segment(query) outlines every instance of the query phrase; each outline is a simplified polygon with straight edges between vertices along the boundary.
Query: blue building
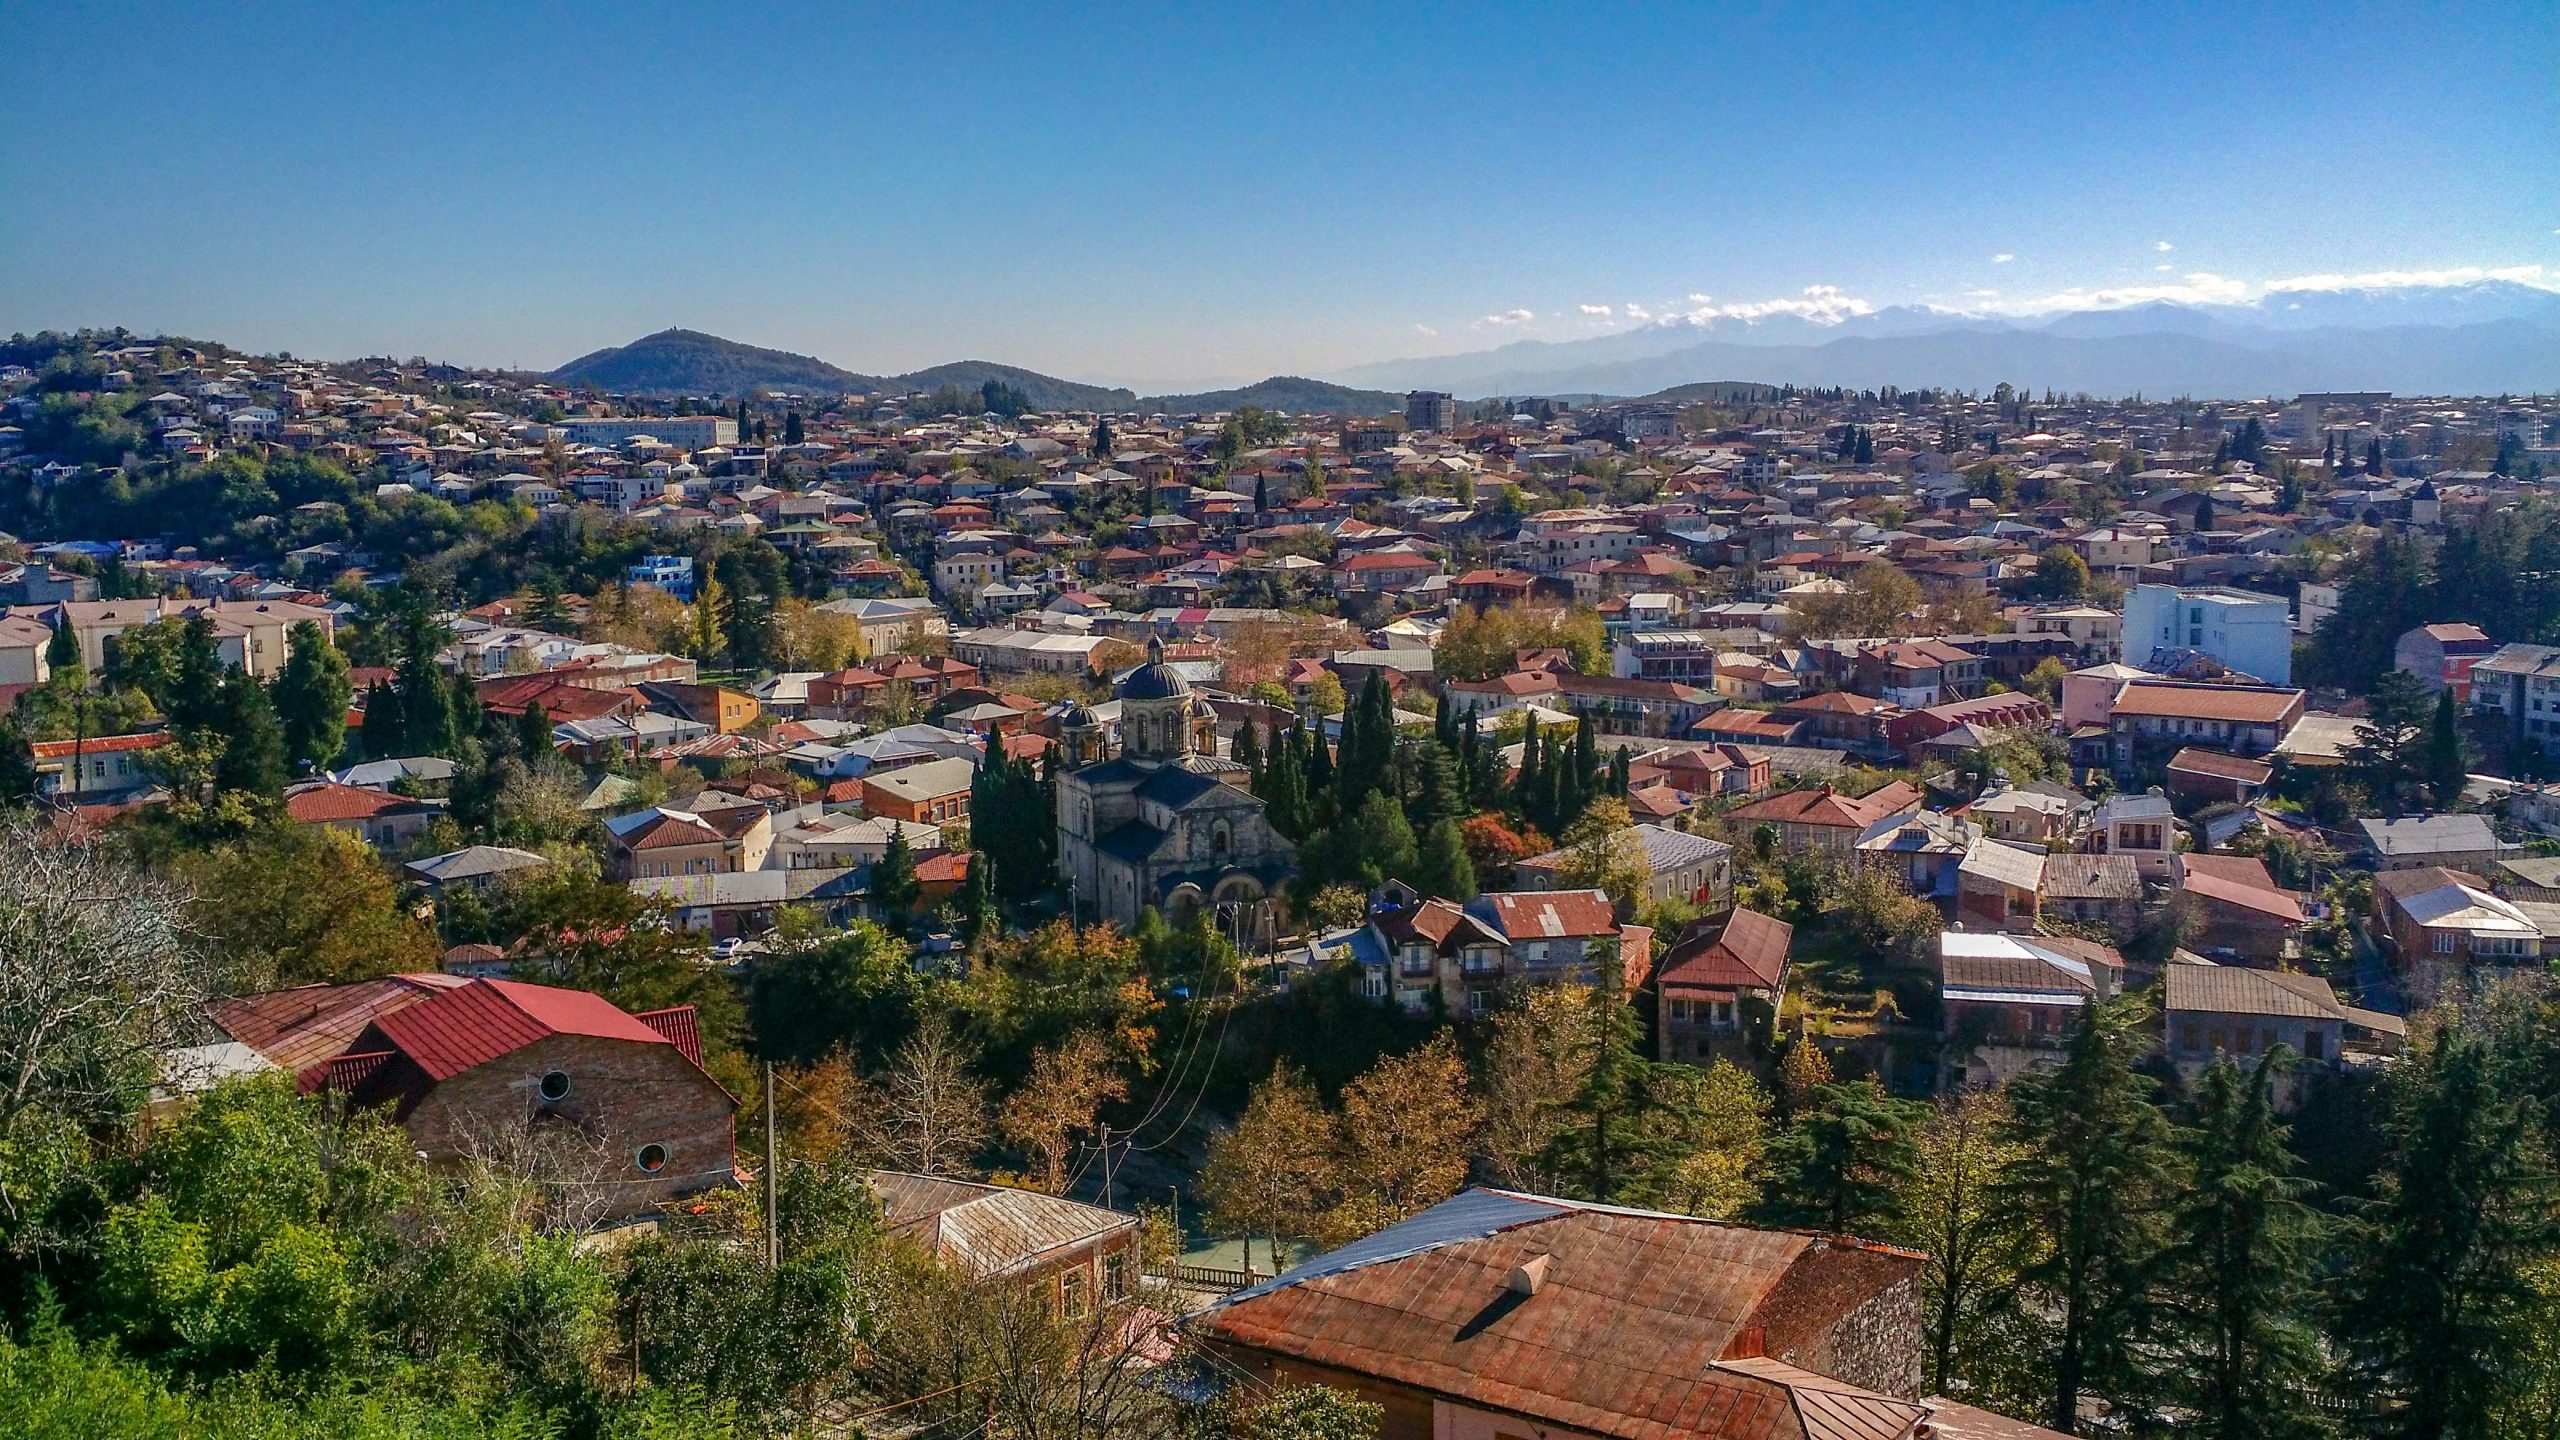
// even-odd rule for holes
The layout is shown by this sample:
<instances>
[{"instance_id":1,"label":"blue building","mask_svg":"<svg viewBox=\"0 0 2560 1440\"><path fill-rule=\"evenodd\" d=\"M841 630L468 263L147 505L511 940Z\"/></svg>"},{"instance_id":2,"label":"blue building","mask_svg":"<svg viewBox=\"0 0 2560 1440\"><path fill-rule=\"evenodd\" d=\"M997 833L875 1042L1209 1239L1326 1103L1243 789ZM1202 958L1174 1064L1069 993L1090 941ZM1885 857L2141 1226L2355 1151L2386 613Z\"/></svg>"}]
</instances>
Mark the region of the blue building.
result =
<instances>
[{"instance_id":1,"label":"blue building","mask_svg":"<svg viewBox=\"0 0 2560 1440\"><path fill-rule=\"evenodd\" d=\"M2185 588L2143 583L2127 594L2122 629L2122 656L2125 664L2152 669L2155 654L2183 650L2201 652L2235 670L2272 685L2289 685L2293 642L2289 606L2283 597L2223 587Z\"/></svg>"},{"instance_id":2,"label":"blue building","mask_svg":"<svg viewBox=\"0 0 2560 1440\"><path fill-rule=\"evenodd\" d=\"M626 579L632 584L650 584L688 603L693 599L695 583L693 558L686 556L651 555L628 567Z\"/></svg>"}]
</instances>

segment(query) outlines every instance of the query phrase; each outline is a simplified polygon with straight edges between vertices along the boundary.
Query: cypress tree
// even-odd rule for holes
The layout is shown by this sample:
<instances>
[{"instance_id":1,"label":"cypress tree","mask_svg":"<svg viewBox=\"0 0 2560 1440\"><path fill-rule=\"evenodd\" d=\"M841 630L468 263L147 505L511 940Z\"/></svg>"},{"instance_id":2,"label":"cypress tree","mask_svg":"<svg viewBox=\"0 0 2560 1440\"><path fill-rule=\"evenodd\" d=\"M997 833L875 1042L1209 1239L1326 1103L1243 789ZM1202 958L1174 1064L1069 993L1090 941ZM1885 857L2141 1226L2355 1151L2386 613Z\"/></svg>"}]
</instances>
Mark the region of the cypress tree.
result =
<instances>
[{"instance_id":1,"label":"cypress tree","mask_svg":"<svg viewBox=\"0 0 2560 1440\"><path fill-rule=\"evenodd\" d=\"M2317 1216L2302 1200L2310 1185L2294 1176L2287 1128L2275 1115L2270 1093L2283 1051L2271 1049L2246 1075L2227 1057L2216 1060L2201 1077L2197 1125L2178 1137L2191 1179L2173 1213L2166 1268L2173 1376L2182 1404L2199 1418L2196 1434L2211 1440L2307 1440L2322 1429L2302 1399L2323 1368L2319 1338L2307 1319Z\"/></svg>"},{"instance_id":2,"label":"cypress tree","mask_svg":"<svg viewBox=\"0 0 2560 1440\"><path fill-rule=\"evenodd\" d=\"M893 923L904 923L921 893L911 849L905 838L903 824L894 825L880 861L875 864L871 878L871 890L874 907Z\"/></svg>"},{"instance_id":3,"label":"cypress tree","mask_svg":"<svg viewBox=\"0 0 2560 1440\"><path fill-rule=\"evenodd\" d=\"M1248 718L1239 729L1232 742L1232 759L1246 769L1249 779L1249 788L1259 795L1262 789L1263 759L1258 722Z\"/></svg>"},{"instance_id":4,"label":"cypress tree","mask_svg":"<svg viewBox=\"0 0 2560 1440\"><path fill-rule=\"evenodd\" d=\"M78 639L66 608L59 614L46 648L45 659L52 679L62 682L67 676L70 682L85 683L86 669Z\"/></svg>"},{"instance_id":5,"label":"cypress tree","mask_svg":"<svg viewBox=\"0 0 2560 1440\"><path fill-rule=\"evenodd\" d=\"M1460 903L1473 898L1478 892L1478 880L1457 819L1443 816L1429 827L1419 845L1413 882L1418 892Z\"/></svg>"},{"instance_id":6,"label":"cypress tree","mask_svg":"<svg viewBox=\"0 0 2560 1440\"><path fill-rule=\"evenodd\" d=\"M30 743L15 715L0 715L0 807L20 805L33 798L40 786Z\"/></svg>"},{"instance_id":7,"label":"cypress tree","mask_svg":"<svg viewBox=\"0 0 2560 1440\"><path fill-rule=\"evenodd\" d=\"M2031 1293L2028 1310L2044 1324L2041 1366L2051 1389L2047 1425L2077 1435L2084 1396L2132 1402L2145 1394L2144 1353L2151 1337L2154 1289L2166 1240L2164 1215L2177 1190L2177 1164L2166 1121L2153 1102L2155 1083L2134 1066L2150 1046L2141 1001L2127 997L2085 1008L2057 1066L2012 1081L2012 1109L2002 1137L2024 1152L1994 1199L2007 1224L2046 1237L2047 1247L2021 1274Z\"/></svg>"},{"instance_id":8,"label":"cypress tree","mask_svg":"<svg viewBox=\"0 0 2560 1440\"><path fill-rule=\"evenodd\" d=\"M1311 830L1316 828L1328 817L1342 812L1334 754L1319 730L1301 729L1304 752L1302 767L1305 783L1306 806L1303 823Z\"/></svg>"},{"instance_id":9,"label":"cypress tree","mask_svg":"<svg viewBox=\"0 0 2560 1440\"><path fill-rule=\"evenodd\" d=\"M2464 743L2459 728L2453 691L2448 687L2440 691L2421 759L2427 785L2438 809L2450 806L2460 797L2468 778Z\"/></svg>"},{"instance_id":10,"label":"cypress tree","mask_svg":"<svg viewBox=\"0 0 2560 1440\"><path fill-rule=\"evenodd\" d=\"M405 710L396 693L389 684L377 680L367 690L363 706L363 718L360 737L366 757L373 759L396 758L408 754Z\"/></svg>"},{"instance_id":11,"label":"cypress tree","mask_svg":"<svg viewBox=\"0 0 2560 1440\"><path fill-rule=\"evenodd\" d=\"M1899 1192L1915 1173L1926 1112L1920 1106L1888 1096L1871 1078L1854 1082L1819 1084L1771 1153L1779 1178L1768 1213L1775 1223L1815 1227L1838 1233L1864 1233L1885 1229L1899 1216Z\"/></svg>"},{"instance_id":12,"label":"cypress tree","mask_svg":"<svg viewBox=\"0 0 2560 1440\"><path fill-rule=\"evenodd\" d=\"M1542 728L1533 717L1527 729L1523 745L1523 756L1514 790L1519 815L1526 824L1536 828L1544 828L1544 817L1537 809L1538 798L1542 792L1545 741Z\"/></svg>"},{"instance_id":13,"label":"cypress tree","mask_svg":"<svg viewBox=\"0 0 2560 1440\"><path fill-rule=\"evenodd\" d=\"M531 702L517 720L516 733L518 747L527 763L536 763L555 753L553 728L545 708L538 702Z\"/></svg>"},{"instance_id":14,"label":"cypress tree","mask_svg":"<svg viewBox=\"0 0 2560 1440\"><path fill-rule=\"evenodd\" d=\"M217 691L214 705L222 747L212 775L216 791L239 792L270 798L280 796L289 776L282 730L263 684L243 670L232 671Z\"/></svg>"}]
</instances>

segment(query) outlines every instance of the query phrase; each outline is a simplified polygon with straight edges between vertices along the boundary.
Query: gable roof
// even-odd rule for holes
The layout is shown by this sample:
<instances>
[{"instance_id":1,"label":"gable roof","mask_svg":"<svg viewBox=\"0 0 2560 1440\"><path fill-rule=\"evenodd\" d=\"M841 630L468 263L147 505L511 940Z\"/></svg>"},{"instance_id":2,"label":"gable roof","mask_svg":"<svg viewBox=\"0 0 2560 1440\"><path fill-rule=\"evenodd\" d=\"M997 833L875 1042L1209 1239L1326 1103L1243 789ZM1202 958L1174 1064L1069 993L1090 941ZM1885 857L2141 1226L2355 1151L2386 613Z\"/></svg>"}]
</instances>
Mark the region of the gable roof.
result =
<instances>
[{"instance_id":1,"label":"gable roof","mask_svg":"<svg viewBox=\"0 0 2560 1440\"><path fill-rule=\"evenodd\" d=\"M1605 892L1595 889L1536 892L1495 892L1481 896L1475 906L1488 910L1493 924L1512 942L1545 938L1586 938L1617 933L1615 912Z\"/></svg>"},{"instance_id":2,"label":"gable roof","mask_svg":"<svg viewBox=\"0 0 2560 1440\"><path fill-rule=\"evenodd\" d=\"M553 1035L576 1035L654 1045L675 1045L675 1040L591 992L481 978L395 1011L379 1015L351 1048L397 1050L433 1080L440 1081Z\"/></svg>"},{"instance_id":3,"label":"gable roof","mask_svg":"<svg viewBox=\"0 0 2560 1440\"><path fill-rule=\"evenodd\" d=\"M1736 908L1720 924L1711 919L1693 923L1666 951L1657 982L1662 985L1712 989L1781 988L1788 970L1793 926L1746 908Z\"/></svg>"},{"instance_id":4,"label":"gable roof","mask_svg":"<svg viewBox=\"0 0 2560 1440\"><path fill-rule=\"evenodd\" d=\"M2344 1022L2346 1013L2328 980L2313 976L2181 960L2166 967L2166 1009L2171 1012L2195 1011L2281 1018L2321 1019Z\"/></svg>"},{"instance_id":5,"label":"gable roof","mask_svg":"<svg viewBox=\"0 0 2560 1440\"><path fill-rule=\"evenodd\" d=\"M1214 1339L1341 1368L1615 1440L1741 1440L1857 1434L1806 1427L1791 1373L1840 1317L1892 1288L1916 1283L1923 1257L1879 1245L1476 1188L1207 1308L1192 1322ZM1513 1270L1540 1256L1545 1261L1535 1293L1522 1296L1507 1283ZM1845 1395L1856 1388L1811 1381Z\"/></svg>"},{"instance_id":6,"label":"gable roof","mask_svg":"<svg viewBox=\"0 0 2560 1440\"><path fill-rule=\"evenodd\" d=\"M1021 1270L1058 1251L1086 1243L1139 1223L1135 1217L1039 1192L893 1171L873 1171L865 1178L881 1202L885 1227L917 1242L940 1258L981 1277Z\"/></svg>"}]
</instances>

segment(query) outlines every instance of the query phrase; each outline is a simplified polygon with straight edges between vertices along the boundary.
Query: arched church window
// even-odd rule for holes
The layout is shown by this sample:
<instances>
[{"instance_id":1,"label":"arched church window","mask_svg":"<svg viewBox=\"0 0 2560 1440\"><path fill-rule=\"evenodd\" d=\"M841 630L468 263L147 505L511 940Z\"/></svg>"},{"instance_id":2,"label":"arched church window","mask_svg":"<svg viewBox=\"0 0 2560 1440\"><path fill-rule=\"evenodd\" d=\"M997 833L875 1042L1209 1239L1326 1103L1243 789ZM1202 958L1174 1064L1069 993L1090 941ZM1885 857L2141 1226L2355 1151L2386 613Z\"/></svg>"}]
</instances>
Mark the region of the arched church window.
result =
<instances>
[{"instance_id":1,"label":"arched church window","mask_svg":"<svg viewBox=\"0 0 2560 1440\"><path fill-rule=\"evenodd\" d=\"M1213 854L1220 857L1228 855L1231 849L1232 841L1231 827L1224 821L1215 824L1212 833L1212 844Z\"/></svg>"}]
</instances>

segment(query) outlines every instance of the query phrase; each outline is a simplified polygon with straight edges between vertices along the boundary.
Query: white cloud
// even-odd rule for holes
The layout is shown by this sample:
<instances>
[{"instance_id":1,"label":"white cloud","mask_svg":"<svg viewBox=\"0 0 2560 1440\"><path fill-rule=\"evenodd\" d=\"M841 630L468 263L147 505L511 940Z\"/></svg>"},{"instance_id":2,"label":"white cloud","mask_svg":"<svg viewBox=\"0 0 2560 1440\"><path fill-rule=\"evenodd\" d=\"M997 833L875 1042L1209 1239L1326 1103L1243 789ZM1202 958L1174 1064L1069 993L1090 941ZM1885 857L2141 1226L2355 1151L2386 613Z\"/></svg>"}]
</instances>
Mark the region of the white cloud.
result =
<instances>
[{"instance_id":1,"label":"white cloud","mask_svg":"<svg viewBox=\"0 0 2560 1440\"><path fill-rule=\"evenodd\" d=\"M2355 274L2324 273L2272 280L2265 286L2270 293L2446 286L2498 281L2520 283L2546 289L2560 289L2560 276L2552 275L2540 264L2492 268L2472 266L2427 270L2372 271Z\"/></svg>"},{"instance_id":2,"label":"white cloud","mask_svg":"<svg viewBox=\"0 0 2560 1440\"><path fill-rule=\"evenodd\" d=\"M1717 305L1696 294L1690 297L1695 304L1682 317L1692 323L1703 323L1720 318L1736 318L1747 322L1778 315L1796 316L1819 324L1837 324L1854 317L1872 313L1875 305L1864 299L1848 295L1835 285L1810 285L1797 296Z\"/></svg>"},{"instance_id":3,"label":"white cloud","mask_svg":"<svg viewBox=\"0 0 2560 1440\"><path fill-rule=\"evenodd\" d=\"M2155 242L2154 247L2155 251L2162 253L2169 253L2175 248L2168 240L2160 240Z\"/></svg>"},{"instance_id":4,"label":"white cloud","mask_svg":"<svg viewBox=\"0 0 2560 1440\"><path fill-rule=\"evenodd\" d=\"M2174 266L2166 263L2155 265L2154 270L2157 273L2168 273L2174 270Z\"/></svg>"},{"instance_id":5,"label":"white cloud","mask_svg":"<svg viewBox=\"0 0 2560 1440\"><path fill-rule=\"evenodd\" d=\"M1516 308L1508 311L1482 317L1476 323L1480 326L1503 327L1523 325L1533 322L1536 317L1534 312L1524 308Z\"/></svg>"},{"instance_id":6,"label":"white cloud","mask_svg":"<svg viewBox=\"0 0 2560 1440\"><path fill-rule=\"evenodd\" d=\"M1650 321L1653 317L1651 311L1646 307L1635 302L1626 302L1623 308L1627 317L1633 321L1642 322Z\"/></svg>"},{"instance_id":7,"label":"white cloud","mask_svg":"<svg viewBox=\"0 0 2560 1440\"><path fill-rule=\"evenodd\" d=\"M1437 329L1429 325L1417 322L1413 327L1418 334L1425 337L1435 337L1440 333Z\"/></svg>"},{"instance_id":8,"label":"white cloud","mask_svg":"<svg viewBox=\"0 0 2560 1440\"><path fill-rule=\"evenodd\" d=\"M1579 305L1579 310L1583 315L1604 318L1610 318L1613 314L1612 306L1605 304L1586 304Z\"/></svg>"},{"instance_id":9,"label":"white cloud","mask_svg":"<svg viewBox=\"0 0 2560 1440\"><path fill-rule=\"evenodd\" d=\"M2194 305L2258 305L2276 297L2300 293L2443 286L2505 281L2560 292L2560 272L2540 264L2502 267L2459 267L2302 275L2255 282L2196 271L2152 284L2109 287L2073 287L2046 294L1999 301L1985 300L1983 311L2017 315L2036 315L2164 302ZM1980 291L1967 297L1982 300Z\"/></svg>"},{"instance_id":10,"label":"white cloud","mask_svg":"<svg viewBox=\"0 0 2560 1440\"><path fill-rule=\"evenodd\" d=\"M2003 252L1992 256L1992 264L2004 264L2011 263L2016 258L2013 253Z\"/></svg>"},{"instance_id":11,"label":"white cloud","mask_svg":"<svg viewBox=\"0 0 2560 1440\"><path fill-rule=\"evenodd\" d=\"M1705 305L1711 303L1711 296L1705 293L1697 292L1691 292L1687 297L1688 302L1694 305Z\"/></svg>"}]
</instances>

